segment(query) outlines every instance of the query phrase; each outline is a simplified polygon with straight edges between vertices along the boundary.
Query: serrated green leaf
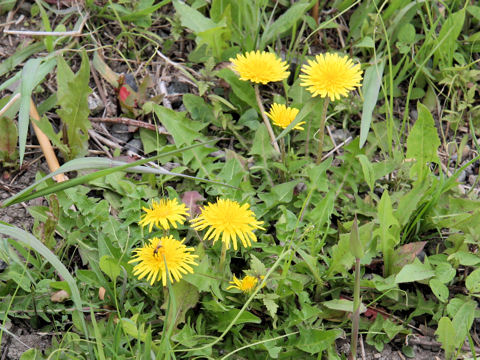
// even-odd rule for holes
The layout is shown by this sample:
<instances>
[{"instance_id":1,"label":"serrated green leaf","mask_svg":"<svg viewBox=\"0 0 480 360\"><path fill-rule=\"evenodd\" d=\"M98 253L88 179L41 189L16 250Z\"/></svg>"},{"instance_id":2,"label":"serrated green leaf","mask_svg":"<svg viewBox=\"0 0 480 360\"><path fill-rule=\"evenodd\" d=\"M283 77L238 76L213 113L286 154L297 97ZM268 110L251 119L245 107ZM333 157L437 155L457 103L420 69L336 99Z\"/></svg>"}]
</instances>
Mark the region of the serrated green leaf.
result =
<instances>
[{"instance_id":1,"label":"serrated green leaf","mask_svg":"<svg viewBox=\"0 0 480 360\"><path fill-rule=\"evenodd\" d=\"M412 166L411 173L411 177L416 175L419 183L423 180L428 171L427 162L434 162L438 164L439 160L437 152L440 142L432 115L426 106L418 102L417 106L418 118L411 130L407 140L407 150L406 157L415 160L415 164Z\"/></svg>"},{"instance_id":2,"label":"serrated green leaf","mask_svg":"<svg viewBox=\"0 0 480 360\"><path fill-rule=\"evenodd\" d=\"M101 257L99 264L101 270L113 281L117 278L120 274L121 269L118 263L115 259L108 255L105 255Z\"/></svg>"},{"instance_id":3,"label":"serrated green leaf","mask_svg":"<svg viewBox=\"0 0 480 360\"><path fill-rule=\"evenodd\" d=\"M92 127L89 120L88 95L92 92L89 87L90 71L89 59L85 51L82 54L82 62L79 71L74 75L61 55L57 60L58 64L57 71L57 84L58 86L57 97L60 108L57 112L67 129L67 137L69 148L68 158L71 159L85 155L87 153L88 141L88 130Z\"/></svg>"},{"instance_id":4,"label":"serrated green leaf","mask_svg":"<svg viewBox=\"0 0 480 360\"><path fill-rule=\"evenodd\" d=\"M156 104L154 104L153 108L156 115L174 139L176 146L180 146L185 144L188 145L192 144L197 139L202 139L203 135L198 131L205 125L198 122L196 123L186 118L185 113L175 111Z\"/></svg>"},{"instance_id":5,"label":"serrated green leaf","mask_svg":"<svg viewBox=\"0 0 480 360\"><path fill-rule=\"evenodd\" d=\"M264 276L265 275L267 271L265 266L263 262L262 262L256 257L252 254L251 256L250 254L251 259L250 263L250 267L255 274L260 276Z\"/></svg>"},{"instance_id":6,"label":"serrated green leaf","mask_svg":"<svg viewBox=\"0 0 480 360\"><path fill-rule=\"evenodd\" d=\"M266 294L263 298L263 302L272 318L275 318L277 311L279 307L275 300L279 298L279 296L275 294Z\"/></svg>"},{"instance_id":7,"label":"serrated green leaf","mask_svg":"<svg viewBox=\"0 0 480 360\"><path fill-rule=\"evenodd\" d=\"M390 197L387 190L385 190L378 205L378 219L381 227L375 231L375 235L380 236L380 243L379 241L380 248L383 253L385 273L385 277L392 274L394 248L399 242L398 222L393 213L393 211Z\"/></svg>"}]
</instances>

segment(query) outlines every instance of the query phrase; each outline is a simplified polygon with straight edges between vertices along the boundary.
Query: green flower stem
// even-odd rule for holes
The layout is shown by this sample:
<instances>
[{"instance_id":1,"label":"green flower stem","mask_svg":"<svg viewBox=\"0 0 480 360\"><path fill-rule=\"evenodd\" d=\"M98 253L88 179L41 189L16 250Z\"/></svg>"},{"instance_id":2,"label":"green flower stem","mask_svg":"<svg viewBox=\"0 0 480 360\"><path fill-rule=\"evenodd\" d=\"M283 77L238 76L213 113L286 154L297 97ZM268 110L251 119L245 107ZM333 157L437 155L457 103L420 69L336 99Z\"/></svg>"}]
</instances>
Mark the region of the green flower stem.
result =
<instances>
[{"instance_id":1,"label":"green flower stem","mask_svg":"<svg viewBox=\"0 0 480 360\"><path fill-rule=\"evenodd\" d=\"M225 261L226 257L226 255L227 247L226 242L222 241L222 247L220 260L219 265L219 269L221 273L222 274L223 274Z\"/></svg>"},{"instance_id":2,"label":"green flower stem","mask_svg":"<svg viewBox=\"0 0 480 360\"><path fill-rule=\"evenodd\" d=\"M323 150L324 136L325 128L326 116L329 103L329 99L327 96L324 100L323 108L321 116L321 121L319 129L318 146L318 150L317 155L316 164L320 164L322 158Z\"/></svg>"},{"instance_id":3,"label":"green flower stem","mask_svg":"<svg viewBox=\"0 0 480 360\"><path fill-rule=\"evenodd\" d=\"M349 359L356 360L358 337L359 326L360 306L360 258L355 258L355 272L354 295L353 305L352 322L351 345L350 351L350 355Z\"/></svg>"},{"instance_id":4,"label":"green flower stem","mask_svg":"<svg viewBox=\"0 0 480 360\"><path fill-rule=\"evenodd\" d=\"M275 150L279 153L281 152L278 144L276 140L275 141L275 136L269 120L264 109L260 95L259 90L258 84L255 84L254 86L257 103L259 107L262 118L266 126L268 132L272 141L271 142Z\"/></svg>"}]
</instances>

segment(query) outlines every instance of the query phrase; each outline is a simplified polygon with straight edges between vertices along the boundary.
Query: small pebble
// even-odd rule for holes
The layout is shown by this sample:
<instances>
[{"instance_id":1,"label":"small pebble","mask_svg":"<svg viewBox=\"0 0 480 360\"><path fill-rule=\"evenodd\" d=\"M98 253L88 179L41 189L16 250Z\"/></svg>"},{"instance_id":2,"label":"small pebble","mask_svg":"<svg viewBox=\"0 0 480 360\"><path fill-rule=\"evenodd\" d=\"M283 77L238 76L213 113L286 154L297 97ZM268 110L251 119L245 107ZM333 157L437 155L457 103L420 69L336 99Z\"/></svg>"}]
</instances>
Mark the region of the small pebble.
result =
<instances>
[{"instance_id":1,"label":"small pebble","mask_svg":"<svg viewBox=\"0 0 480 360\"><path fill-rule=\"evenodd\" d=\"M91 115L96 115L100 113L105 107L102 101L98 96L97 94L93 93L88 96L87 102L88 100L88 106Z\"/></svg>"},{"instance_id":2,"label":"small pebble","mask_svg":"<svg viewBox=\"0 0 480 360\"><path fill-rule=\"evenodd\" d=\"M112 135L116 138L124 142L128 142L131 138L131 134L128 130L128 126L124 124L114 124L111 128Z\"/></svg>"},{"instance_id":3,"label":"small pebble","mask_svg":"<svg viewBox=\"0 0 480 360\"><path fill-rule=\"evenodd\" d=\"M465 181L466 177L466 175L467 175L465 170L463 170L460 174L457 179L458 180L456 181L461 183Z\"/></svg>"},{"instance_id":4,"label":"small pebble","mask_svg":"<svg viewBox=\"0 0 480 360\"><path fill-rule=\"evenodd\" d=\"M132 139L125 145L125 149L133 152L138 154L138 153L142 151L142 144L141 140L137 139Z\"/></svg>"},{"instance_id":5,"label":"small pebble","mask_svg":"<svg viewBox=\"0 0 480 360\"><path fill-rule=\"evenodd\" d=\"M476 176L474 175L470 175L468 178L468 183L472 185L474 184L476 180Z\"/></svg>"}]
</instances>

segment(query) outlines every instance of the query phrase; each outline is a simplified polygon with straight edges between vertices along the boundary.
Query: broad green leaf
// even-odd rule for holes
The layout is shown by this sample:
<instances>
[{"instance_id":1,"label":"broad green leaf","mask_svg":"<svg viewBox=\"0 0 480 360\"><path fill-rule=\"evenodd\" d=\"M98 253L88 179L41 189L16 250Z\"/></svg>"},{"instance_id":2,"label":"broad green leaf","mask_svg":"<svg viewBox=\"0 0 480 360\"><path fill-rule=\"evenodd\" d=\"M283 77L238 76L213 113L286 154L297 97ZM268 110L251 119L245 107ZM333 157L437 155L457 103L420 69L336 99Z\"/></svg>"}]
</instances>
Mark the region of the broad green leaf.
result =
<instances>
[{"instance_id":1,"label":"broad green leaf","mask_svg":"<svg viewBox=\"0 0 480 360\"><path fill-rule=\"evenodd\" d=\"M443 350L444 348L445 354L445 359L451 359L455 349L455 330L453 325L451 321L448 317L442 317L438 323L438 326L435 334L438 338L438 340L442 345Z\"/></svg>"},{"instance_id":2,"label":"broad green leaf","mask_svg":"<svg viewBox=\"0 0 480 360\"><path fill-rule=\"evenodd\" d=\"M336 300L331 300L323 302L322 303L323 305L332 310L335 310L347 312L353 312L353 305L354 305L353 301L344 299L334 299ZM360 310L359 308L360 313L364 313L367 309L365 305L362 302L360 305Z\"/></svg>"},{"instance_id":3,"label":"broad green leaf","mask_svg":"<svg viewBox=\"0 0 480 360\"><path fill-rule=\"evenodd\" d=\"M258 128L255 135L253 142L252 147L249 153L252 155L258 155L264 159L268 159L277 152L275 150L271 144L271 140L265 125L262 123Z\"/></svg>"},{"instance_id":4,"label":"broad green leaf","mask_svg":"<svg viewBox=\"0 0 480 360\"><path fill-rule=\"evenodd\" d=\"M462 346L473 323L477 306L476 302L474 300L466 298L467 299L462 299L462 304L458 307L456 312L452 320L452 324L455 330L456 337L455 338L455 345L458 349L458 347Z\"/></svg>"},{"instance_id":5,"label":"broad green leaf","mask_svg":"<svg viewBox=\"0 0 480 360\"><path fill-rule=\"evenodd\" d=\"M442 262L444 263L439 263L435 268L435 270L436 278L440 281L445 284L448 283L453 280L456 274L456 270L448 263L446 262Z\"/></svg>"},{"instance_id":6,"label":"broad green leaf","mask_svg":"<svg viewBox=\"0 0 480 360\"><path fill-rule=\"evenodd\" d=\"M196 123L186 118L185 113L175 111L156 104L154 104L153 108L156 115L160 121L165 127L169 133L173 136L176 146L189 145L193 143L197 139L202 139L203 135L198 130L205 125L201 123Z\"/></svg>"},{"instance_id":7,"label":"broad green leaf","mask_svg":"<svg viewBox=\"0 0 480 360\"><path fill-rule=\"evenodd\" d=\"M303 0L296 2L288 8L288 10L278 17L273 24L267 26L261 38L260 45L260 49L266 48L266 45L275 39L280 35L285 32L289 30L295 25L297 21L301 20L305 15L306 11L312 6L310 1Z\"/></svg>"},{"instance_id":8,"label":"broad green leaf","mask_svg":"<svg viewBox=\"0 0 480 360\"><path fill-rule=\"evenodd\" d=\"M90 73L89 59L85 51L82 54L82 62L79 70L75 76L63 58L59 56L57 62L58 62L57 73L57 84L58 86L57 97L60 108L57 112L67 129L67 137L69 148L68 158L72 159L86 154L88 145L88 130L92 127L89 120L88 95L92 92L89 87Z\"/></svg>"},{"instance_id":9,"label":"broad green leaf","mask_svg":"<svg viewBox=\"0 0 480 360\"><path fill-rule=\"evenodd\" d=\"M448 257L448 260L454 259L458 261L460 265L469 266L475 266L479 264L480 262L480 257L474 254L468 252L462 251L458 251Z\"/></svg>"},{"instance_id":10,"label":"broad green leaf","mask_svg":"<svg viewBox=\"0 0 480 360\"><path fill-rule=\"evenodd\" d=\"M174 323L176 328L176 326L185 322L185 315L188 310L196 306L198 302L199 298L199 293L196 287L185 281L181 281L173 284L172 287L174 295L175 296L177 305L175 313L171 311L168 314L168 321L170 324ZM166 302L162 308L166 309Z\"/></svg>"},{"instance_id":11,"label":"broad green leaf","mask_svg":"<svg viewBox=\"0 0 480 360\"><path fill-rule=\"evenodd\" d=\"M224 68L217 73L217 76L225 80L231 87L236 96L251 107L258 110L258 106L256 101L255 92L251 83L247 81L240 80L238 76L230 69Z\"/></svg>"},{"instance_id":12,"label":"broad green leaf","mask_svg":"<svg viewBox=\"0 0 480 360\"><path fill-rule=\"evenodd\" d=\"M395 279L395 283L403 283L419 281L431 278L436 274L431 268L432 267L420 262L417 257L414 262L403 267L403 269L396 275Z\"/></svg>"},{"instance_id":13,"label":"broad green leaf","mask_svg":"<svg viewBox=\"0 0 480 360\"><path fill-rule=\"evenodd\" d=\"M218 318L216 322L211 324L212 328L222 332L227 329L227 328L240 312L240 310L236 309L231 309L224 312L220 312L215 314ZM247 311L242 311L241 315L237 318L234 325L238 328L242 328L237 325L239 325L247 323L251 323L260 324L261 320L260 318Z\"/></svg>"},{"instance_id":14,"label":"broad green leaf","mask_svg":"<svg viewBox=\"0 0 480 360\"><path fill-rule=\"evenodd\" d=\"M360 139L359 148L363 147L367 139L371 124L373 111L376 105L381 84L385 63L385 61L381 61L380 63L373 65L366 69L363 82L362 90L364 95L364 99L360 129Z\"/></svg>"},{"instance_id":15,"label":"broad green leaf","mask_svg":"<svg viewBox=\"0 0 480 360\"><path fill-rule=\"evenodd\" d=\"M422 181L429 170L428 169L427 162L434 162L438 164L439 160L437 152L440 142L433 118L427 107L418 102L417 105L418 118L413 126L407 139L407 150L406 157L415 160L415 164L412 166L411 173L411 177L417 175L418 182Z\"/></svg>"},{"instance_id":16,"label":"broad green leaf","mask_svg":"<svg viewBox=\"0 0 480 360\"><path fill-rule=\"evenodd\" d=\"M312 329L301 329L299 339L296 345L297 348L310 354L320 354L334 343L336 339L342 336L343 332L341 329L328 330Z\"/></svg>"},{"instance_id":17,"label":"broad green leaf","mask_svg":"<svg viewBox=\"0 0 480 360\"><path fill-rule=\"evenodd\" d=\"M105 256L102 256L99 262L100 269L113 281L120 275L121 269L117 261L112 257L108 255L103 255Z\"/></svg>"},{"instance_id":18,"label":"broad green leaf","mask_svg":"<svg viewBox=\"0 0 480 360\"><path fill-rule=\"evenodd\" d=\"M448 288L439 280L435 278L434 278L429 281L429 285L432 290L434 294L440 301L445 303L448 300L449 292Z\"/></svg>"},{"instance_id":19,"label":"broad green leaf","mask_svg":"<svg viewBox=\"0 0 480 360\"><path fill-rule=\"evenodd\" d=\"M449 15L445 22L443 24L437 39L436 40L436 45L440 44L434 53L433 66L436 68L440 62L441 68L446 67L451 67L453 64L453 59L455 51L458 46L458 42L457 41L463 26L465 18L465 8L463 8L459 11Z\"/></svg>"},{"instance_id":20,"label":"broad green leaf","mask_svg":"<svg viewBox=\"0 0 480 360\"><path fill-rule=\"evenodd\" d=\"M183 26L191 30L196 34L207 30L213 28L217 27L216 23L203 15L198 11L192 8L184 3L177 0L173 0L173 4Z\"/></svg>"},{"instance_id":21,"label":"broad green leaf","mask_svg":"<svg viewBox=\"0 0 480 360\"><path fill-rule=\"evenodd\" d=\"M215 117L212 106L205 103L205 101L202 97L191 94L184 94L183 97L183 103L190 114L190 115L193 120L205 122L210 123L214 121Z\"/></svg>"},{"instance_id":22,"label":"broad green leaf","mask_svg":"<svg viewBox=\"0 0 480 360\"><path fill-rule=\"evenodd\" d=\"M468 276L465 281L465 285L469 292L473 293L477 293L480 292L480 269L476 269L471 273Z\"/></svg>"}]
</instances>

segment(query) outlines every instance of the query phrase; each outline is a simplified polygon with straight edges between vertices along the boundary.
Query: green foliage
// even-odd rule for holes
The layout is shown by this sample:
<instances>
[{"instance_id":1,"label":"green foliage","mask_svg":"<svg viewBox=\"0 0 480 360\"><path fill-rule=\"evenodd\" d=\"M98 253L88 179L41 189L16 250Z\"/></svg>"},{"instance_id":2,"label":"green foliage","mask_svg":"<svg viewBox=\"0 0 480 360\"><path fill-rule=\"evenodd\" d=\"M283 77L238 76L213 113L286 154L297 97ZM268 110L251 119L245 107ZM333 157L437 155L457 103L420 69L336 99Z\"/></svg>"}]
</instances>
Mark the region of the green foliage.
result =
<instances>
[{"instance_id":1,"label":"green foliage","mask_svg":"<svg viewBox=\"0 0 480 360\"><path fill-rule=\"evenodd\" d=\"M89 61L86 52L82 52L82 62L79 70L75 75L60 55L57 60L57 87L58 85L57 97L60 108L57 112L66 128L66 140L69 146L69 149L65 156L70 159L83 156L87 153L88 131L91 127L88 117L89 113L87 98L91 91L89 86L90 72Z\"/></svg>"},{"instance_id":2,"label":"green foliage","mask_svg":"<svg viewBox=\"0 0 480 360\"><path fill-rule=\"evenodd\" d=\"M25 320L40 331L56 334L45 354L32 350L22 354L24 359L229 358L341 358L335 342L350 332L355 258L359 258L361 298L359 326L366 342L381 351L387 342L405 343L417 330L407 325L414 321L434 330L447 359L459 357L478 316L480 215L476 183L462 183L477 175L477 126L480 122L477 59L480 17L479 7L456 2L366 1L337 1L323 9L318 26L310 10L316 1L214 0L168 1L110 1L102 9L93 1L84 2L90 16L82 34L95 25L95 37L44 37L23 44L0 65L0 75L9 75L0 85L3 91L19 80L21 99L0 118L0 149L15 161L16 133L13 115L19 110L18 129L19 158L25 158L31 96L43 115L37 125L68 160L58 172L43 176L2 203L2 207L24 202L35 221L31 234L0 224L7 238L0 240L0 259L9 265L0 274L0 319L4 322ZM202 238L206 231L193 231L188 221L167 232L195 249L198 265L173 284L153 286L133 275L132 252L152 237L166 235L163 230L150 231L137 225L148 202L160 198L184 199L195 217L206 204L222 197L248 204L265 230L256 229L257 242L250 248L222 253L222 245ZM140 85L138 96L131 98L129 116L149 124L133 134L142 141L145 158L132 162L84 156L90 148L87 97L95 85L95 92L115 102L121 73L134 73ZM364 71L363 88L331 103L328 114L324 161L317 165L310 156L317 146L322 99L312 98L298 80L301 67L315 52L319 32L323 49L351 55ZM227 62L237 54L259 49L276 53L290 64L291 77L285 81L258 86L265 109L276 101L301 110L293 122L284 129L275 126L274 134L283 152L277 153L261 117L253 86L229 69ZM71 23L72 16L43 2L32 10L32 25L49 31ZM233 277L253 276L259 285L249 292L229 288ZM91 73L87 53L63 60L80 49L96 49L92 62L101 79ZM181 97L162 86L177 80L190 86ZM44 80L57 63L56 92ZM71 180L56 184L51 177L67 171ZM106 112L114 118L122 113L109 104ZM49 111L57 104L61 127ZM305 121L304 132L292 129L301 121ZM51 54L44 58L31 56L45 50ZM404 346L404 354L414 356L412 348ZM151 131L152 123L161 126L161 131ZM125 156L121 148L110 155ZM44 202L27 202L43 196ZM66 298L56 301L59 290Z\"/></svg>"}]
</instances>

